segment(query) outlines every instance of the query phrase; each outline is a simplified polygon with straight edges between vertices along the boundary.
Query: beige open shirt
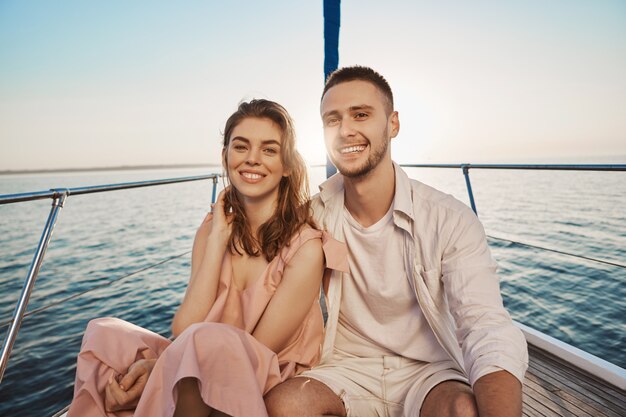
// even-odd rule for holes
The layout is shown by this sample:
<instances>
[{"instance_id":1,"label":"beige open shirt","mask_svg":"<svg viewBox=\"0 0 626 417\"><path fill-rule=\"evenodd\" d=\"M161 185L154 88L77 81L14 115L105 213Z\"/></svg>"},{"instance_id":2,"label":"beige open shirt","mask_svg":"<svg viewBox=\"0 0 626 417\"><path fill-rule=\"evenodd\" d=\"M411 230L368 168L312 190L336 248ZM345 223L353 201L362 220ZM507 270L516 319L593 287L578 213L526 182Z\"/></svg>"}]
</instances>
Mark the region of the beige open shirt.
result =
<instances>
[{"instance_id":1,"label":"beige open shirt","mask_svg":"<svg viewBox=\"0 0 626 417\"><path fill-rule=\"evenodd\" d=\"M491 257L482 225L472 211L465 205L454 198L417 181L409 179L405 172L394 162L396 182L393 219L396 225L405 231L404 257L407 274L423 313L441 346L466 374L472 386L483 375L499 370L506 370L522 381L528 365L527 344L522 333L512 322L502 303L495 261ZM320 192L313 199L313 207L316 219L321 227L330 232L335 239L344 241L342 225L344 200L343 177L338 173L320 186ZM343 279L349 279L349 274L333 271L329 279L327 297L328 318L320 363L324 363L331 359L338 321Z\"/></svg>"}]
</instances>

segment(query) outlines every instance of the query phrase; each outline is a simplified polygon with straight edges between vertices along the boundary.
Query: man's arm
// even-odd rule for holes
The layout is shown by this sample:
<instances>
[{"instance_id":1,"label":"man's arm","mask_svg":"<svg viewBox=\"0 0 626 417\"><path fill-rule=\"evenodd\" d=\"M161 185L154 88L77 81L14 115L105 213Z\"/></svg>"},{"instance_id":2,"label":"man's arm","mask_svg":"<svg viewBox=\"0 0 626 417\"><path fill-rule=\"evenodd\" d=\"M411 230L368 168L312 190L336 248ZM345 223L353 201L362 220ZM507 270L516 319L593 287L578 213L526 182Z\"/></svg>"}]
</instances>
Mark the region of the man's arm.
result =
<instances>
[{"instance_id":1,"label":"man's arm","mask_svg":"<svg viewBox=\"0 0 626 417\"><path fill-rule=\"evenodd\" d=\"M522 387L518 379L506 371L498 371L484 375L475 382L473 388L480 417L520 417L522 414Z\"/></svg>"},{"instance_id":2,"label":"man's arm","mask_svg":"<svg viewBox=\"0 0 626 417\"><path fill-rule=\"evenodd\" d=\"M469 209L464 209L454 227L442 258L442 274L450 311L456 322L457 334L468 376L473 388L480 417L497 416L521 416L522 392L522 383L528 360L526 342L522 333L512 322L502 303L495 263L491 256L482 225Z\"/></svg>"}]
</instances>

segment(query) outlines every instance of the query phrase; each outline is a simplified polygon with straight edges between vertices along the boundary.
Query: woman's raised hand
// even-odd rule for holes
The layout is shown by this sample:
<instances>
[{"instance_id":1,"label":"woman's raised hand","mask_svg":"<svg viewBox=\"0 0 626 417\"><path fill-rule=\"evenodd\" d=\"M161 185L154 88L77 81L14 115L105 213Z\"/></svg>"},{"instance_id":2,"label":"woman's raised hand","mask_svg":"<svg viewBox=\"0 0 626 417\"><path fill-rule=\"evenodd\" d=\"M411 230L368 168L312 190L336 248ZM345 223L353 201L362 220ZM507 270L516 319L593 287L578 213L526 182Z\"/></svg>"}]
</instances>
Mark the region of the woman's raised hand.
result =
<instances>
[{"instance_id":1,"label":"woman's raised hand","mask_svg":"<svg viewBox=\"0 0 626 417\"><path fill-rule=\"evenodd\" d=\"M212 212L208 213L196 233L192 252L191 267L191 277L182 303L175 315L172 324L172 333L176 337L192 324L203 321L206 317L215 300L218 286L223 258L227 250L232 230L233 215L225 213L225 196L228 191L228 188L221 192L212 208Z\"/></svg>"},{"instance_id":2,"label":"woman's raised hand","mask_svg":"<svg viewBox=\"0 0 626 417\"><path fill-rule=\"evenodd\" d=\"M218 196L216 202L212 206L212 212L207 215L205 221L210 221L209 235L208 239L216 239L223 243L227 243L231 235L232 229L232 214L225 213L225 199L226 193L230 191L230 186L222 190Z\"/></svg>"}]
</instances>

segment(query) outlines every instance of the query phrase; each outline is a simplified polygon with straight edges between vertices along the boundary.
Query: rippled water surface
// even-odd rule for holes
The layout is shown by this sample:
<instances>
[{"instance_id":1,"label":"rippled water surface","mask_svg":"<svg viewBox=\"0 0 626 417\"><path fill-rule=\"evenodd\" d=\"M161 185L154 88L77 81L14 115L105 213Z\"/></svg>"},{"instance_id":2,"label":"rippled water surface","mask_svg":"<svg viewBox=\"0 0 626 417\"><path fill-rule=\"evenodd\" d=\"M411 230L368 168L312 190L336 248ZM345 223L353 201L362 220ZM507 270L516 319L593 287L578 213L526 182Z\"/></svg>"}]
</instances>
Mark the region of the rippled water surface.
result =
<instances>
[{"instance_id":1,"label":"rippled water surface","mask_svg":"<svg viewBox=\"0 0 626 417\"><path fill-rule=\"evenodd\" d=\"M24 321L0 389L0 415L48 416L69 403L71 399L76 357L86 322L95 317L116 316L168 336L170 320L182 297L188 276L193 236L210 203L211 181L196 182L70 197L62 210L29 306L29 312L95 287L100 288L29 317ZM493 253L500 266L501 285L505 303L514 319L621 366L626 366L626 269L508 242L520 242L622 264L626 261L626 173L521 171L473 171L471 175L478 212L488 234ZM4 335L50 208L50 200L0 206L0 331ZM53 187L69 187L203 174L200 170L163 170L155 171L6 176L0 177L0 194L43 190ZM447 192L468 203L461 170L409 169L411 176ZM323 174L321 170L313 172L314 183L319 183ZM108 287L103 284L116 278L122 278Z\"/></svg>"}]
</instances>

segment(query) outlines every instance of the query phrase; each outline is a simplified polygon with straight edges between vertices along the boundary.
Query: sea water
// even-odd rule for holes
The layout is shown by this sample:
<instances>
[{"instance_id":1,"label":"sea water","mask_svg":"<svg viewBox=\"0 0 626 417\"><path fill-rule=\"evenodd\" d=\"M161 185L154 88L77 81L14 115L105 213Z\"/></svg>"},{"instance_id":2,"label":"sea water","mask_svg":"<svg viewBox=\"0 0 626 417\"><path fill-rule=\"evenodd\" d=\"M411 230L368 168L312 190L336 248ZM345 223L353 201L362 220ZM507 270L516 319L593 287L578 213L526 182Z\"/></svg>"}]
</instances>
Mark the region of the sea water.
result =
<instances>
[{"instance_id":1,"label":"sea water","mask_svg":"<svg viewBox=\"0 0 626 417\"><path fill-rule=\"evenodd\" d=\"M97 317L116 316L168 337L171 319L182 298L188 278L193 237L211 202L212 181L203 181L68 197L60 216L27 310L50 307L24 320L0 388L0 416L49 416L69 403L72 396L76 358L87 321ZM624 268L524 246L517 242L626 265L626 172L583 172L470 170L478 214L485 227L493 255L498 260L504 304L515 320L625 368L626 364L626 272ZM0 206L0 332L4 335L50 209L50 199ZM204 169L12 175L0 176L0 194L154 179L206 174ZM407 168L409 175L469 203L461 170ZM313 188L323 180L323 169L314 169L311 173ZM55 306L58 301L74 296L71 300Z\"/></svg>"}]
</instances>

